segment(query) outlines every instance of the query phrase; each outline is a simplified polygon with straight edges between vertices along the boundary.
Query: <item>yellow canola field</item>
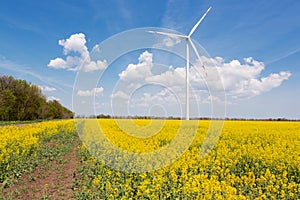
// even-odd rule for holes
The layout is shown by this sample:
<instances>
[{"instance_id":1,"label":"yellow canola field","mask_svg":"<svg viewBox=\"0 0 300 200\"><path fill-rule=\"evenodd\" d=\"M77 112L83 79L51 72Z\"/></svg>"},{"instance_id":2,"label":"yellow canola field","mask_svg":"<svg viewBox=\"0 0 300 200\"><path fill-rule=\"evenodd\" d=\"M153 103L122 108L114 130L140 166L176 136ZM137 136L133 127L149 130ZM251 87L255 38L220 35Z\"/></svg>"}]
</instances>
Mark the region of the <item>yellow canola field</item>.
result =
<instances>
[{"instance_id":1,"label":"yellow canola field","mask_svg":"<svg viewBox=\"0 0 300 200\"><path fill-rule=\"evenodd\" d=\"M61 121L54 121L31 124L19 126L13 125L0 127L0 182L4 181L7 178L13 174L18 176L21 174L21 170L27 170L23 169L26 164L26 160L36 156L36 149L38 148L40 140L46 137L57 134L63 132L70 132L75 130L74 124L74 120L63 120Z\"/></svg>"},{"instance_id":2,"label":"yellow canola field","mask_svg":"<svg viewBox=\"0 0 300 200\"><path fill-rule=\"evenodd\" d=\"M158 150L172 143L182 122L178 120L166 120L162 129L153 136L145 137L143 132L139 138L137 133L128 134L125 127L121 128L114 120L102 120L98 121L102 131L109 140L106 141L91 129L91 125L83 126L81 136L86 146L95 156L87 156L83 164L87 171L91 169L88 176L83 176L83 187L85 198L98 198L127 199L131 198L152 199L268 199L300 199L300 122L237 121L225 121L222 133L213 148L204 157L200 157L200 151L204 149L203 142L210 124L210 121L200 121L194 140L180 157L175 161L160 169L152 171L151 170L140 173L121 172L115 169L124 164L123 170L130 169L140 158L131 160L127 163L122 163L121 153L107 161L102 155L115 155L116 151L104 152L109 142L122 149L142 154ZM151 122L146 120L135 120L134 123L138 125L136 129L146 127L151 128ZM132 120L125 121L123 125L128 123L128 127L132 127ZM180 136L182 144L186 138ZM90 124L87 120L84 124ZM112 159L114 163L110 163ZM95 158L100 158L100 161Z\"/></svg>"},{"instance_id":3,"label":"yellow canola field","mask_svg":"<svg viewBox=\"0 0 300 200\"><path fill-rule=\"evenodd\" d=\"M76 120L80 137L84 144L79 149L81 165L79 169L80 179L75 181L77 199L217 199L300 199L300 122L232 121L225 121L221 135L214 145L214 137L203 145L211 121L193 121L185 122L178 120L168 120L164 121L156 120L124 120L102 119L90 124L96 120ZM64 132L69 133L74 131L74 120L63 120L32 124L21 127L15 126L0 127L0 182L4 181L12 175L18 176L28 166L27 161L34 158L41 141L56 134ZM202 158L199 153L208 150ZM209 141L214 147L209 151ZM104 134L99 134L99 126ZM93 155L88 153L88 148Z\"/></svg>"}]
</instances>

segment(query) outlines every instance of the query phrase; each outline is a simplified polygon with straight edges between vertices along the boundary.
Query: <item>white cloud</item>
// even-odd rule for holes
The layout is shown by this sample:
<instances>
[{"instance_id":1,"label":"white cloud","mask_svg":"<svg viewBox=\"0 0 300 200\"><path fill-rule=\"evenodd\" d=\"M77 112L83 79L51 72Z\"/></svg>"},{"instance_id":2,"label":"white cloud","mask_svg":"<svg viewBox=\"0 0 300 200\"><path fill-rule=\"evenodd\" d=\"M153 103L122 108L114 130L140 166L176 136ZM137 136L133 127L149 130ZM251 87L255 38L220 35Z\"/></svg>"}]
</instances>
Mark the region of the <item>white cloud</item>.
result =
<instances>
[{"instance_id":1,"label":"white cloud","mask_svg":"<svg viewBox=\"0 0 300 200\"><path fill-rule=\"evenodd\" d=\"M84 71L88 71L87 72L91 71L102 70L106 68L107 64L107 63L108 62L99 60L95 62L93 61L89 62L85 62L83 66Z\"/></svg>"},{"instance_id":2,"label":"white cloud","mask_svg":"<svg viewBox=\"0 0 300 200\"><path fill-rule=\"evenodd\" d=\"M273 73L266 76L262 76L262 73L265 68L265 64L254 59L252 57L244 58L243 62L236 60L232 60L227 62L221 57L209 58L205 57L201 57L200 62L195 65L190 67L190 83L195 92L200 91L207 90L206 84L210 84L210 89L221 89L220 86L223 83L226 95L229 101L235 99L247 98L256 96L280 86L284 80L288 80L291 75L290 71L282 71L278 73ZM126 69L119 74L120 80L128 83L127 85L134 83L140 83L140 85L147 84L154 84L152 83L160 84L168 88L169 88L181 97L185 97L185 67L170 68L162 74L153 74L151 70L153 65L153 55L147 51L145 51L140 55L138 64L129 64ZM203 72L202 66L205 66L207 78Z\"/></svg>"},{"instance_id":3,"label":"white cloud","mask_svg":"<svg viewBox=\"0 0 300 200\"><path fill-rule=\"evenodd\" d=\"M264 92L270 91L271 90L276 87L280 86L283 81L288 79L291 75L291 73L289 72L284 72L284 71L277 74L270 74L269 76L258 79L252 78L244 80L241 81L236 84L236 88L229 93L233 96L249 96L249 97L258 95Z\"/></svg>"},{"instance_id":4,"label":"white cloud","mask_svg":"<svg viewBox=\"0 0 300 200\"><path fill-rule=\"evenodd\" d=\"M145 80L150 83L157 83L171 87L180 86L185 84L185 68L180 68L169 68L169 70L161 74L157 75L148 76Z\"/></svg>"},{"instance_id":5,"label":"white cloud","mask_svg":"<svg viewBox=\"0 0 300 200\"><path fill-rule=\"evenodd\" d=\"M209 84L214 87L213 83L209 83L214 81L217 82L219 78L222 81L227 97L231 97L232 99L236 99L247 98L256 96L280 86L284 80L288 80L291 75L290 71L282 71L278 73L274 73L267 76L262 76L262 73L265 68L265 64L256 60L251 57L243 59L243 63L238 60L234 60L227 62L222 58L220 57L211 58L201 57L201 64L197 62L197 65L191 67L190 76L192 87L202 86L200 88L204 86L203 78L201 78L200 73L194 73L202 69L199 69L204 65L208 74L208 75L205 79ZM220 76L215 76L217 72Z\"/></svg>"},{"instance_id":6,"label":"white cloud","mask_svg":"<svg viewBox=\"0 0 300 200\"><path fill-rule=\"evenodd\" d=\"M56 88L52 87L44 86L39 86L39 87L42 91L51 92L56 91Z\"/></svg>"},{"instance_id":7,"label":"white cloud","mask_svg":"<svg viewBox=\"0 0 300 200\"><path fill-rule=\"evenodd\" d=\"M48 68L49 67L56 69L66 69L70 71L76 71L81 69L82 70L86 72L101 70L105 69L107 66L107 62L106 60L100 61L102 60L92 61L90 55L90 54L86 45L86 41L85 36L83 33L78 33L70 36L68 39L64 40L59 40L58 44L62 46L63 46L63 51L65 56L66 55L67 56L65 60L64 59L59 57L51 60L48 64ZM100 49L99 45L95 45L93 49L94 50L99 52L101 50ZM73 52L73 53L77 53L80 55L78 56L73 56L67 55Z\"/></svg>"},{"instance_id":8,"label":"white cloud","mask_svg":"<svg viewBox=\"0 0 300 200\"><path fill-rule=\"evenodd\" d=\"M53 100L57 101L60 101L60 99L56 97L52 96L51 96L47 98L49 102L50 101L55 101Z\"/></svg>"},{"instance_id":9,"label":"white cloud","mask_svg":"<svg viewBox=\"0 0 300 200\"><path fill-rule=\"evenodd\" d=\"M67 62L61 58L58 58L50 60L49 64L48 65L49 67L57 69L64 69L68 68Z\"/></svg>"},{"instance_id":10,"label":"white cloud","mask_svg":"<svg viewBox=\"0 0 300 200\"><path fill-rule=\"evenodd\" d=\"M126 69L119 74L120 79L124 81L130 81L128 82L137 81L141 81L148 77L152 75L151 68L152 70L153 63L152 54L147 51L145 51L139 56L138 60L139 60L138 64L129 64Z\"/></svg>"},{"instance_id":11,"label":"white cloud","mask_svg":"<svg viewBox=\"0 0 300 200\"><path fill-rule=\"evenodd\" d=\"M167 47L171 47L175 46L175 45L180 43L182 41L178 38L176 37L165 37L163 40L163 44Z\"/></svg>"},{"instance_id":12,"label":"white cloud","mask_svg":"<svg viewBox=\"0 0 300 200\"><path fill-rule=\"evenodd\" d=\"M244 64L237 60L234 60L227 63L220 59L213 59L214 62L219 72L223 82L225 90L227 95L233 96L234 98L243 97L250 97L258 95L262 93L262 92L266 92L271 90L281 85L283 81L288 79L292 74L288 71L283 71L278 73L274 73L264 77L261 76L262 71L265 69L264 63L255 60L251 57L244 59Z\"/></svg>"},{"instance_id":13,"label":"white cloud","mask_svg":"<svg viewBox=\"0 0 300 200\"><path fill-rule=\"evenodd\" d=\"M154 103L157 104L163 104L167 102L169 104L173 104L177 103L177 101L176 96L167 90L169 89L163 89L156 94L144 93L142 98L140 99L142 103L143 101L144 103L144 105L149 105Z\"/></svg>"},{"instance_id":14,"label":"white cloud","mask_svg":"<svg viewBox=\"0 0 300 200\"><path fill-rule=\"evenodd\" d=\"M129 95L122 91L117 91L117 92L112 94L111 97L112 98L116 98L129 99Z\"/></svg>"},{"instance_id":15,"label":"white cloud","mask_svg":"<svg viewBox=\"0 0 300 200\"><path fill-rule=\"evenodd\" d=\"M100 46L101 45L97 44L93 47L92 51L95 52L100 53Z\"/></svg>"},{"instance_id":16,"label":"white cloud","mask_svg":"<svg viewBox=\"0 0 300 200\"><path fill-rule=\"evenodd\" d=\"M89 90L78 90L77 95L78 96L98 96L103 94L104 88L102 87L98 88L96 88Z\"/></svg>"},{"instance_id":17,"label":"white cloud","mask_svg":"<svg viewBox=\"0 0 300 200\"><path fill-rule=\"evenodd\" d=\"M70 36L71 37L65 40L59 40L58 44L64 47L64 54L66 55L71 52L76 52L80 53L81 57L84 58L88 58L89 56L88 48L85 46L86 42L85 35L82 33L77 33L79 34L74 34Z\"/></svg>"}]
</instances>

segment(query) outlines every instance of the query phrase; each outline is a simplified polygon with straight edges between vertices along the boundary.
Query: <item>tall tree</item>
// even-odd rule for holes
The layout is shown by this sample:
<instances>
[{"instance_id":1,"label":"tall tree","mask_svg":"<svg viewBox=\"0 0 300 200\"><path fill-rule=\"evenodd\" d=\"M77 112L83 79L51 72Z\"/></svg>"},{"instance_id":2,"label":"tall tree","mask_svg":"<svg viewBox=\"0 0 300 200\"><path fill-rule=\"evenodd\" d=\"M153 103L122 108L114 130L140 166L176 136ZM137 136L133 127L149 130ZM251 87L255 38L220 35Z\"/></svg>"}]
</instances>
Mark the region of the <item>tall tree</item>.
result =
<instances>
[{"instance_id":1,"label":"tall tree","mask_svg":"<svg viewBox=\"0 0 300 200\"><path fill-rule=\"evenodd\" d=\"M17 80L10 76L2 76L0 79L0 120L26 120L47 119L51 119L72 118L74 114L69 110L61 105L58 101L51 101L47 102L45 95L43 95L41 89L37 86L27 82L24 80Z\"/></svg>"},{"instance_id":2,"label":"tall tree","mask_svg":"<svg viewBox=\"0 0 300 200\"><path fill-rule=\"evenodd\" d=\"M13 112L13 110L16 100L16 98L13 93L9 90L5 89L6 90L2 90L0 94L0 119L7 121L7 120L11 120L11 116Z\"/></svg>"}]
</instances>

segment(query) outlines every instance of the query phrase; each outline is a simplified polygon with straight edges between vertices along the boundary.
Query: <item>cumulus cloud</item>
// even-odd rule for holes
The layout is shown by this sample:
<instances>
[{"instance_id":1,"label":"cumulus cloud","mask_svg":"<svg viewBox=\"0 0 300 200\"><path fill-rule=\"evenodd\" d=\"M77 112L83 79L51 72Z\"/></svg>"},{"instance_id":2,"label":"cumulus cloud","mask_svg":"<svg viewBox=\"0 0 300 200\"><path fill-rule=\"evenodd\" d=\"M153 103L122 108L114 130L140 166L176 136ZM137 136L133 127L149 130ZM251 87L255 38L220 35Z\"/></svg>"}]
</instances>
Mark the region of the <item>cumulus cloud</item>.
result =
<instances>
[{"instance_id":1,"label":"cumulus cloud","mask_svg":"<svg viewBox=\"0 0 300 200\"><path fill-rule=\"evenodd\" d=\"M51 92L56 91L56 88L52 87L44 86L39 86L39 87L42 91Z\"/></svg>"},{"instance_id":2,"label":"cumulus cloud","mask_svg":"<svg viewBox=\"0 0 300 200\"><path fill-rule=\"evenodd\" d=\"M54 68L57 69L66 69L70 67L70 66L69 62L67 65L67 62L61 58L55 58L57 59L50 60L50 61L48 65L48 67Z\"/></svg>"},{"instance_id":3,"label":"cumulus cloud","mask_svg":"<svg viewBox=\"0 0 300 200\"><path fill-rule=\"evenodd\" d=\"M153 45L154 48L158 48L165 47L171 48L177 45L178 44L180 44L182 40L182 38L180 38L173 36L165 36L161 41Z\"/></svg>"},{"instance_id":4,"label":"cumulus cloud","mask_svg":"<svg viewBox=\"0 0 300 200\"><path fill-rule=\"evenodd\" d=\"M107 67L107 63L108 62L99 60L95 62L94 61L84 62L83 66L83 70L87 72L99 70L102 70L106 68Z\"/></svg>"},{"instance_id":5,"label":"cumulus cloud","mask_svg":"<svg viewBox=\"0 0 300 200\"><path fill-rule=\"evenodd\" d=\"M59 57L51 60L48 64L48 68L49 67L56 69L66 69L70 71L76 71L80 69L81 69L86 72L87 72L106 69L107 65L107 61L105 60L99 60L95 61L91 60L90 53L87 48L86 43L85 35L82 33L78 33L70 36L68 39L64 40L60 40L59 39L58 44L63 47L63 52L66 57L65 59ZM96 51L100 49L99 45L95 45L93 49L94 50ZM78 56L72 55L68 55L70 54L74 53L72 54L78 54Z\"/></svg>"},{"instance_id":6,"label":"cumulus cloud","mask_svg":"<svg viewBox=\"0 0 300 200\"><path fill-rule=\"evenodd\" d=\"M242 61L238 60L225 61L225 59L221 57L209 58L205 57L201 57L200 62L195 65L190 67L190 86L199 94L203 94L203 90L207 90L206 86L207 82L211 81L210 85L216 87L211 87L211 89L222 89L217 87L217 82L222 83L224 87L226 95L229 99L228 100L247 98L256 96L280 86L286 79L287 81L292 74L288 71L282 71L278 73L272 73L263 77L262 73L265 68L265 63L258 61L251 57L245 58ZM126 69L119 74L120 80L132 85L132 83L149 84L155 83L163 85L173 90L178 96L183 97L185 96L185 67L179 67L175 68L171 67L166 71L160 74L152 74L153 60L153 55L147 51L145 51L140 55L138 64L129 64ZM205 66L207 76L206 78L203 72L203 66ZM144 96L148 99L154 100L154 97Z\"/></svg>"},{"instance_id":7,"label":"cumulus cloud","mask_svg":"<svg viewBox=\"0 0 300 200\"><path fill-rule=\"evenodd\" d=\"M124 92L119 90L120 91L116 91L118 92L112 94L111 97L112 98L116 98L129 99L129 95Z\"/></svg>"},{"instance_id":8,"label":"cumulus cloud","mask_svg":"<svg viewBox=\"0 0 300 200\"><path fill-rule=\"evenodd\" d=\"M139 56L138 61L140 61L136 64L129 64L126 69L119 74L120 79L124 81L139 81L143 80L147 77L151 76L152 74L151 70L153 66L153 63L152 54L147 51L145 51Z\"/></svg>"},{"instance_id":9,"label":"cumulus cloud","mask_svg":"<svg viewBox=\"0 0 300 200\"><path fill-rule=\"evenodd\" d=\"M147 107L152 104L163 104L167 102L169 103L167 104L174 104L178 103L175 95L171 93L168 89L162 89L162 90L155 94L147 93L143 93L142 97L138 99L133 99L133 103L134 105L138 105L143 107Z\"/></svg>"},{"instance_id":10,"label":"cumulus cloud","mask_svg":"<svg viewBox=\"0 0 300 200\"><path fill-rule=\"evenodd\" d=\"M275 88L280 86L284 80L288 80L291 75L290 71L282 71L278 73L273 73L266 76L261 75L265 68L265 64L254 59L252 57L244 58L243 63L238 60L233 60L226 63L223 58L217 57L208 62L207 59L205 64L211 67L215 66L219 73L223 83L225 90L226 94L235 98L252 97L271 90Z\"/></svg>"},{"instance_id":11,"label":"cumulus cloud","mask_svg":"<svg viewBox=\"0 0 300 200\"><path fill-rule=\"evenodd\" d=\"M98 96L103 94L104 88L102 87L98 88L94 88L90 90L78 90L77 95L78 96Z\"/></svg>"},{"instance_id":12,"label":"cumulus cloud","mask_svg":"<svg viewBox=\"0 0 300 200\"><path fill-rule=\"evenodd\" d=\"M80 55L84 58L90 57L89 56L88 47L87 49L86 44L85 46L86 42L85 35L82 33L77 33L79 34L74 34L69 37L68 39L64 40L59 40L58 44L64 47L64 54L66 55L71 52L76 52L80 53Z\"/></svg>"},{"instance_id":13,"label":"cumulus cloud","mask_svg":"<svg viewBox=\"0 0 300 200\"><path fill-rule=\"evenodd\" d=\"M176 86L183 86L181 85L185 84L185 68L178 67L180 68L169 68L169 70L161 74L156 75L148 76L145 80L150 83L158 83L163 85L175 87Z\"/></svg>"}]
</instances>

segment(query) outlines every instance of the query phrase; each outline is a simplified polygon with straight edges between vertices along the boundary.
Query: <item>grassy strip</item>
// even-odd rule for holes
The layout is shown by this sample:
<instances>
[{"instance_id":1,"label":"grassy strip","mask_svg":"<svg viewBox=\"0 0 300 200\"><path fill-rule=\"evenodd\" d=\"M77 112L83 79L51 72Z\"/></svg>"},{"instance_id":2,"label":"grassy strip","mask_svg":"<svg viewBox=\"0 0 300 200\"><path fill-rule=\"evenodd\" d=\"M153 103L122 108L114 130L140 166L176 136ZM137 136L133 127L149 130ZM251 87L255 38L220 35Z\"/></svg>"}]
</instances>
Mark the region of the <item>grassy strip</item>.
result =
<instances>
[{"instance_id":1,"label":"grassy strip","mask_svg":"<svg viewBox=\"0 0 300 200\"><path fill-rule=\"evenodd\" d=\"M32 121L0 121L0 126L2 126L15 125L20 124L29 124L41 122L44 120L34 120Z\"/></svg>"},{"instance_id":2,"label":"grassy strip","mask_svg":"<svg viewBox=\"0 0 300 200\"><path fill-rule=\"evenodd\" d=\"M59 121L63 119L51 119L53 120L45 119L44 120L40 119L38 120L22 121L0 121L0 126L18 125L25 124L31 124L43 122L54 121Z\"/></svg>"}]
</instances>

